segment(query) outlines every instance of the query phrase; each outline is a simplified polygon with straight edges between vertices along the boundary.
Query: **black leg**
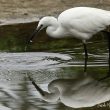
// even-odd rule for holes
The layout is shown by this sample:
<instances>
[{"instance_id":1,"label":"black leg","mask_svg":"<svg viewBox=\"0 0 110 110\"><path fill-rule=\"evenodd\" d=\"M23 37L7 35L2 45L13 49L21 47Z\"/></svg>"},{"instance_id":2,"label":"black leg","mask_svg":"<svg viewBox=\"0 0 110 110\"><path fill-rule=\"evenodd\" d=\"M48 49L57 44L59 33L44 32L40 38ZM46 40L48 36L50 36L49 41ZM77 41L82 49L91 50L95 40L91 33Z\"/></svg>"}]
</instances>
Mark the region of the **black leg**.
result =
<instances>
[{"instance_id":1,"label":"black leg","mask_svg":"<svg viewBox=\"0 0 110 110\"><path fill-rule=\"evenodd\" d=\"M85 58L84 71L85 74L87 70L87 66L88 56L86 43L83 43L84 46Z\"/></svg>"},{"instance_id":2,"label":"black leg","mask_svg":"<svg viewBox=\"0 0 110 110\"><path fill-rule=\"evenodd\" d=\"M35 82L28 74L29 81L30 80L38 92L43 96L45 95L43 91Z\"/></svg>"}]
</instances>

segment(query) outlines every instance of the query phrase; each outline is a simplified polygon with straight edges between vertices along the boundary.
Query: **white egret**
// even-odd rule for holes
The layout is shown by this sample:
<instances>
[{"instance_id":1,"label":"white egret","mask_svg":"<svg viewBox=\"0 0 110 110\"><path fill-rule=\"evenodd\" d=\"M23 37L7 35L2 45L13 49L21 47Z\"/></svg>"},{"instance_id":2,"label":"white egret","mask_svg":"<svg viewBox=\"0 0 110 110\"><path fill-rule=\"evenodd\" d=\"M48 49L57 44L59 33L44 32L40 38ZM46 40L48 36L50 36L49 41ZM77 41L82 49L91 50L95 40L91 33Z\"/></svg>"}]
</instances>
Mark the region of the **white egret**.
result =
<instances>
[{"instance_id":1,"label":"white egret","mask_svg":"<svg viewBox=\"0 0 110 110\"><path fill-rule=\"evenodd\" d=\"M87 63L88 57L86 43L86 41L92 37L92 36L98 32L103 30L107 28L110 24L110 11L108 11L96 8L86 7L76 7L67 10L61 13L57 18L50 16L43 17L39 22L37 27L35 31L32 35L28 42L28 43L33 41L32 40L36 33L39 33L42 29L46 28L46 31L49 36L55 38L71 37L76 38L82 40L84 46L85 56L85 67L84 72L86 72ZM109 35L109 33L106 34ZM110 49L110 46L109 47Z\"/></svg>"},{"instance_id":2,"label":"white egret","mask_svg":"<svg viewBox=\"0 0 110 110\"><path fill-rule=\"evenodd\" d=\"M47 92L43 90L30 78L30 79L32 82L32 83L36 89L40 94L42 99L48 102L57 102L59 100L65 105L74 108L91 107L96 105L110 100L110 87L105 83L97 81L90 77L82 77L84 78L76 79L58 79L53 81L49 83L48 88L49 92Z\"/></svg>"}]
</instances>

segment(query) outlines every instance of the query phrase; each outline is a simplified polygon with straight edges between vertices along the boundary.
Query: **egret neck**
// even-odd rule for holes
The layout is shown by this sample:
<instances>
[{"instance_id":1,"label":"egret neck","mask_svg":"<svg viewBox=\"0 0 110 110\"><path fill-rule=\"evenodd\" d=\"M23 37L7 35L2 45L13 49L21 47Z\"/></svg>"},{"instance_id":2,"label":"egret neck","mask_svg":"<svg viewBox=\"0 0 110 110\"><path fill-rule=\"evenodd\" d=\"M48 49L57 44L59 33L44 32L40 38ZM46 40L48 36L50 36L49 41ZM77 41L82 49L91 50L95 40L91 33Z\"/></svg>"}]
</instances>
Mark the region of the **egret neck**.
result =
<instances>
[{"instance_id":1,"label":"egret neck","mask_svg":"<svg viewBox=\"0 0 110 110\"><path fill-rule=\"evenodd\" d=\"M48 92L44 92L44 94L46 95L42 96L42 99L48 102L55 102L59 100L60 96L60 92L58 88L56 87L55 86L53 90Z\"/></svg>"},{"instance_id":2,"label":"egret neck","mask_svg":"<svg viewBox=\"0 0 110 110\"><path fill-rule=\"evenodd\" d=\"M46 19L50 19L49 25L47 27L46 32L50 37L57 38L62 38L68 36L67 31L63 28L61 23L57 22L59 21L54 17L49 17Z\"/></svg>"}]
</instances>

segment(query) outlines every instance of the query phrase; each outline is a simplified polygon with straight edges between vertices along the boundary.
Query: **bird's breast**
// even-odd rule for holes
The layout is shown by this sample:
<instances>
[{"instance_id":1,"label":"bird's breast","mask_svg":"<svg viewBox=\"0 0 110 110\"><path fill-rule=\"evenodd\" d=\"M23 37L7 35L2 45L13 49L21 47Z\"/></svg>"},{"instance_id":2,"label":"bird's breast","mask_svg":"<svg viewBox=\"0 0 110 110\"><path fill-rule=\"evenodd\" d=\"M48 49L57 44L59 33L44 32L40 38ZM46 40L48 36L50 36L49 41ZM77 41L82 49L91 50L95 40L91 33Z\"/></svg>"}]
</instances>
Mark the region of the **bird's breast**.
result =
<instances>
[{"instance_id":1,"label":"bird's breast","mask_svg":"<svg viewBox=\"0 0 110 110\"><path fill-rule=\"evenodd\" d=\"M55 38L63 38L67 37L71 35L69 31L64 28L60 26L58 27L56 28L58 29L53 29L50 27L47 28L46 32L50 37Z\"/></svg>"}]
</instances>

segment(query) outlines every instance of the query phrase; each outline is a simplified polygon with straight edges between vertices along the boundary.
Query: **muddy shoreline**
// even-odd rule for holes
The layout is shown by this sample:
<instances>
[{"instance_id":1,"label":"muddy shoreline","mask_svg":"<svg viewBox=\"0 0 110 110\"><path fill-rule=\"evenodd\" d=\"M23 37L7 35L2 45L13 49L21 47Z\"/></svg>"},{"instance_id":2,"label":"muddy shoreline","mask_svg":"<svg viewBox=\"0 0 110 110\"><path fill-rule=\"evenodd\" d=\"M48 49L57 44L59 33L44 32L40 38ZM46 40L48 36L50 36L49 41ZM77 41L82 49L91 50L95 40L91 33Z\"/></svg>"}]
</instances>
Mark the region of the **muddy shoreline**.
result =
<instances>
[{"instance_id":1,"label":"muddy shoreline","mask_svg":"<svg viewBox=\"0 0 110 110\"><path fill-rule=\"evenodd\" d=\"M50 0L27 0L1 0L0 3L0 46L0 51L17 52L24 52L24 48L26 44L26 42L29 38L32 33L35 29L40 18L41 17L48 15L51 15L56 17L63 11L69 8L75 7L78 6L88 6L100 8L108 10L110 10L110 1L108 0L91 0L93 1L87 0L64 0L58 0L54 1ZM82 43L78 40L74 39L68 39L64 40L60 39L54 39L50 38L43 30L43 32L39 34L39 37L35 38L33 43L28 46L28 50L26 51L36 51L53 50L57 49L56 50L63 48L73 48L73 43L76 41ZM102 37L97 37L94 39L100 39L104 37Z\"/></svg>"},{"instance_id":2,"label":"muddy shoreline","mask_svg":"<svg viewBox=\"0 0 110 110\"><path fill-rule=\"evenodd\" d=\"M34 19L32 22L28 21L29 22L25 21L27 22L20 21L16 23L14 21L12 22L8 22L10 23L0 25L0 51L3 52L25 52L25 47L27 42L30 37L30 36L36 28L36 27L38 23L38 21L34 21ZM40 32L38 36L34 38L33 42L29 44L26 51L28 52L32 51L30 52L37 51L57 51L68 48L72 49L73 48L77 47L77 45L81 45L82 47L82 42L80 40L71 38L65 39L56 39L49 37L46 33L44 29L42 32ZM93 37L90 41L96 42L97 40L101 42L105 39L107 38L105 37L104 37L102 33L98 33L95 37Z\"/></svg>"},{"instance_id":3,"label":"muddy shoreline","mask_svg":"<svg viewBox=\"0 0 110 110\"><path fill-rule=\"evenodd\" d=\"M31 19L35 18L37 19L43 16L51 15L53 16L57 16L63 11L69 8L71 8L79 6L86 6L99 8L103 9L110 10L110 1L108 0L91 0L93 1L87 0L57 0L54 1L50 0L30 0L32 1L28 0L0 0L0 22L4 21L2 20L5 20L9 21L7 20L23 19L30 19L32 21Z\"/></svg>"}]
</instances>

